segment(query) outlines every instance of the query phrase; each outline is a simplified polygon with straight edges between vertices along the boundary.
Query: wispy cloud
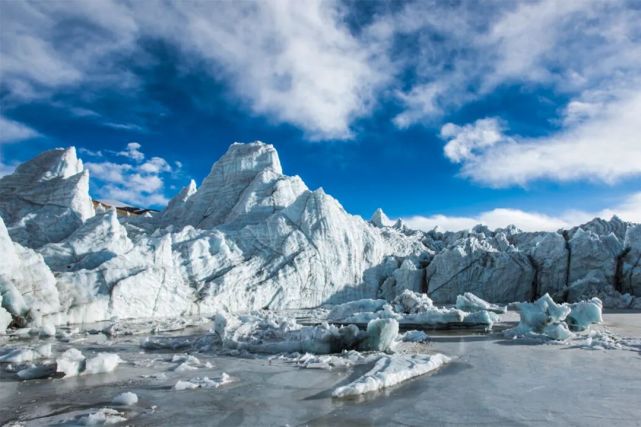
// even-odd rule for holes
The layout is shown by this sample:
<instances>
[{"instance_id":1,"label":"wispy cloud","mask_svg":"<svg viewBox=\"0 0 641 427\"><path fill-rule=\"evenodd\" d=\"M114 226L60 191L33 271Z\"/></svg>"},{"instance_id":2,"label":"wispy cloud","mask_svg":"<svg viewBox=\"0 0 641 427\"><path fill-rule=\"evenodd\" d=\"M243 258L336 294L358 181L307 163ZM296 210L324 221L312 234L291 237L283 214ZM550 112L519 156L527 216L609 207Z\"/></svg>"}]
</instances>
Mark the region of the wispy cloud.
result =
<instances>
[{"instance_id":1,"label":"wispy cloud","mask_svg":"<svg viewBox=\"0 0 641 427\"><path fill-rule=\"evenodd\" d=\"M569 211L556 215L547 215L539 212L508 208L500 208L482 212L474 216L450 216L444 215L422 216L415 216L403 218L404 222L412 228L427 231L436 228L446 231L456 231L469 229L478 224L483 224L492 229L504 228L512 224L525 231L553 231L563 228L567 228L582 224L596 217L610 219L614 214L627 221L641 223L641 192L631 194L615 206L598 211Z\"/></svg>"},{"instance_id":2,"label":"wispy cloud","mask_svg":"<svg viewBox=\"0 0 641 427\"><path fill-rule=\"evenodd\" d=\"M3 41L0 45L2 82L14 99L29 99L81 84L85 87L106 87L135 90L140 81L121 64L122 58L133 58L135 62L146 61L140 41L144 39L162 40L179 49L185 55L184 66L199 64L216 80L223 79L234 93L255 113L265 115L278 122L290 123L301 128L313 139L350 139L352 121L371 111L375 91L387 78L387 74L379 69L369 49L350 32L343 20L340 4L332 1L308 1L224 2L213 4L207 1L179 2L146 1L126 3L108 0L99 0L94 2L13 2L3 5ZM105 122L115 128L123 125ZM139 125L126 123L127 127Z\"/></svg>"},{"instance_id":3,"label":"wispy cloud","mask_svg":"<svg viewBox=\"0 0 641 427\"><path fill-rule=\"evenodd\" d=\"M0 116L0 144L16 142L40 136L38 132L21 123L9 119L1 115Z\"/></svg>"}]
</instances>

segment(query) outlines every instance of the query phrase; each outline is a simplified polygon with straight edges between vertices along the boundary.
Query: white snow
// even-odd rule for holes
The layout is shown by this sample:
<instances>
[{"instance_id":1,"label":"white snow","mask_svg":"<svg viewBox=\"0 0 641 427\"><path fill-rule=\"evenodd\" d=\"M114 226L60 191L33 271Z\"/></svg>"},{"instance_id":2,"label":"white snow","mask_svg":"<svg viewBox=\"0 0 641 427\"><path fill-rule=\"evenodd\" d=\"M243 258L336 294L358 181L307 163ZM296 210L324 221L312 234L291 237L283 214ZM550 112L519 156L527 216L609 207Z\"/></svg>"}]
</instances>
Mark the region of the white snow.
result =
<instances>
[{"instance_id":1,"label":"white snow","mask_svg":"<svg viewBox=\"0 0 641 427\"><path fill-rule=\"evenodd\" d=\"M352 397L394 386L415 377L429 373L439 368L450 361L450 358L442 354L436 354L428 355L423 354L410 356L400 355L382 356L375 364L373 368L361 377L346 385L336 388L332 393L333 396L339 398Z\"/></svg>"}]
</instances>

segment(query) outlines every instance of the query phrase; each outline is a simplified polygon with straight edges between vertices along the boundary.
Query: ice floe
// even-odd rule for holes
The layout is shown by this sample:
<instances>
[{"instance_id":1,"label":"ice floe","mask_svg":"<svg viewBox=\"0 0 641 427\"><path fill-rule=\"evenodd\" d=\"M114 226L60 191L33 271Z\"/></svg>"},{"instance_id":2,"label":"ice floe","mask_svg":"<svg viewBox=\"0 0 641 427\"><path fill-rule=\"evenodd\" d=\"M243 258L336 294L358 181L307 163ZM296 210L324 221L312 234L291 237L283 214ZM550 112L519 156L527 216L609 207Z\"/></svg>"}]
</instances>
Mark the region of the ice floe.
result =
<instances>
[{"instance_id":1,"label":"ice floe","mask_svg":"<svg viewBox=\"0 0 641 427\"><path fill-rule=\"evenodd\" d=\"M365 374L354 381L346 385L338 387L332 392L333 396L339 398L353 397L391 387L415 377L423 375L436 370L450 361L450 358L441 354L420 354L411 356L399 355L383 356L377 360L372 369Z\"/></svg>"}]
</instances>

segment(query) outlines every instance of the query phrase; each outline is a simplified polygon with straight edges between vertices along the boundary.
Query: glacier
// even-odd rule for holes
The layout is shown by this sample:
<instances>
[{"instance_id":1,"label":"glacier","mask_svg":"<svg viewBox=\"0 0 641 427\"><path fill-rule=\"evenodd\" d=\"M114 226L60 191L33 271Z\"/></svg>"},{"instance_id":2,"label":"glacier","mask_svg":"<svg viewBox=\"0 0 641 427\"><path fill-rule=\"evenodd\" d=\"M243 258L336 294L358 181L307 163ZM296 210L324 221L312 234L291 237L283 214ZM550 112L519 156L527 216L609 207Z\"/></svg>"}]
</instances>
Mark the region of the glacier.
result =
<instances>
[{"instance_id":1,"label":"glacier","mask_svg":"<svg viewBox=\"0 0 641 427\"><path fill-rule=\"evenodd\" d=\"M310 190L298 176L285 176L276 149L267 143L232 144L198 187L193 180L178 193L163 211L151 216L118 217L114 210L94 209L89 192L89 174L73 147L48 151L19 166L14 173L0 179L0 311L0 330L28 327L43 334L59 325L134 318L157 319L196 316L212 316L222 311L233 312L310 308L367 299L380 306L420 294L437 304L455 304L470 311L481 310L503 311L501 304L534 301L547 294L558 303L573 303L598 296L605 307L641 307L641 226L614 217L610 220L596 219L574 228L555 232L523 232L514 227L492 230L480 225L470 230L451 232L410 230L402 221L393 222L379 209L369 221L348 213L337 200L320 189ZM469 293L493 304L483 306L465 294ZM413 313L418 320L429 309ZM456 315L458 309L443 309Z\"/></svg>"}]
</instances>

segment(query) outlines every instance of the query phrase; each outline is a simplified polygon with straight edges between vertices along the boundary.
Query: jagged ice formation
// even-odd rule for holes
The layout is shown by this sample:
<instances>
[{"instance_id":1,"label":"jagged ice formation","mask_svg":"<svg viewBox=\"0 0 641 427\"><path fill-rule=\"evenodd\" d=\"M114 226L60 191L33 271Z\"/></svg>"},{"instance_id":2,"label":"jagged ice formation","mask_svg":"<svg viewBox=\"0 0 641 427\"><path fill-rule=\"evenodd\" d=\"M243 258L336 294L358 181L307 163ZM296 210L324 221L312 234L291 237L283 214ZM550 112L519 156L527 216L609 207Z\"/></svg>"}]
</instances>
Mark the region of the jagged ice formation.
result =
<instances>
[{"instance_id":1,"label":"jagged ice formation","mask_svg":"<svg viewBox=\"0 0 641 427\"><path fill-rule=\"evenodd\" d=\"M152 217L118 218L114 211L94 212L89 195L89 176L74 148L50 150L18 167L13 174L0 179L0 290L1 296L0 327L86 322L115 318L162 317L212 314L222 309L237 311L258 309L306 308L367 298L393 300L407 291L426 293L436 303L455 303L457 295L469 292L491 302L532 301L547 293L560 302L599 296L606 305L641 306L641 226L624 222L615 217L609 221L597 219L574 229L556 232L524 233L513 227L492 231L482 225L463 232L422 232L408 229L400 220L395 225L379 209L369 222L346 212L339 202L320 189L310 191L299 177L284 176L276 150L270 145L258 142L249 144L234 144L215 164L198 189L193 180L160 213Z\"/></svg>"}]
</instances>

